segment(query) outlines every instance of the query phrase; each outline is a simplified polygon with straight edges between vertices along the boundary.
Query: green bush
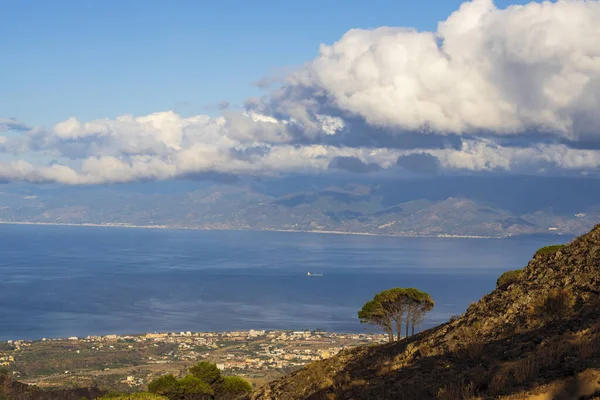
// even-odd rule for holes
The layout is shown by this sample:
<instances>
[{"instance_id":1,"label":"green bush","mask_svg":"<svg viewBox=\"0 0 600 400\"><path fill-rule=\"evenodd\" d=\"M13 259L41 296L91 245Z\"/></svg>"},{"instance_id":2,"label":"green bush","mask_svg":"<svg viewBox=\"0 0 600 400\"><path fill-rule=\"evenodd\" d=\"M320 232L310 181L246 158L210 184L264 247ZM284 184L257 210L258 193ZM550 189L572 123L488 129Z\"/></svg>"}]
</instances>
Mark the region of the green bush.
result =
<instances>
[{"instance_id":1,"label":"green bush","mask_svg":"<svg viewBox=\"0 0 600 400\"><path fill-rule=\"evenodd\" d=\"M242 397L252 392L252 388L249 382L244 379L240 377L234 376L225 376L220 383L217 388L217 394L216 398L220 400L234 400Z\"/></svg>"},{"instance_id":2,"label":"green bush","mask_svg":"<svg viewBox=\"0 0 600 400\"><path fill-rule=\"evenodd\" d=\"M148 387L149 392L154 394L163 396L169 400L205 400L209 399L222 400L236 400L247 396L252 390L251 385L245 380L239 377L233 376L228 376L222 377L220 371L215 364L207 362L201 362L190 368L190 375L180 379L171 374L164 375L152 381ZM155 398L150 398L147 400L152 400Z\"/></svg>"},{"instance_id":3,"label":"green bush","mask_svg":"<svg viewBox=\"0 0 600 400\"><path fill-rule=\"evenodd\" d=\"M97 400L168 400L168 398L166 397L151 393L145 392L135 392L137 393L131 393L120 394L118 393L105 395Z\"/></svg>"},{"instance_id":4,"label":"green bush","mask_svg":"<svg viewBox=\"0 0 600 400\"><path fill-rule=\"evenodd\" d=\"M215 364L209 362L203 361L198 363L189 369L190 373L195 377L211 385L215 383L220 380L221 376L220 371Z\"/></svg>"},{"instance_id":5,"label":"green bush","mask_svg":"<svg viewBox=\"0 0 600 400\"><path fill-rule=\"evenodd\" d=\"M155 394L162 395L167 397L171 397L178 392L178 382L176 377L172 374L166 374L156 379L149 383L148 388L149 392Z\"/></svg>"},{"instance_id":6,"label":"green bush","mask_svg":"<svg viewBox=\"0 0 600 400\"><path fill-rule=\"evenodd\" d=\"M497 280L496 287L502 287L516 282L520 280L523 274L523 270L521 269L517 269L519 270L514 270L508 271L502 274Z\"/></svg>"},{"instance_id":7,"label":"green bush","mask_svg":"<svg viewBox=\"0 0 600 400\"><path fill-rule=\"evenodd\" d=\"M178 381L178 385L181 393L183 394L183 398L192 398L196 395L206 394L213 395L214 391L210 385L202 380L194 376L188 375Z\"/></svg>"},{"instance_id":8,"label":"green bush","mask_svg":"<svg viewBox=\"0 0 600 400\"><path fill-rule=\"evenodd\" d=\"M540 248L535 254L535 256L544 255L553 253L566 246L563 244L558 244L560 245L555 245L547 246Z\"/></svg>"}]
</instances>

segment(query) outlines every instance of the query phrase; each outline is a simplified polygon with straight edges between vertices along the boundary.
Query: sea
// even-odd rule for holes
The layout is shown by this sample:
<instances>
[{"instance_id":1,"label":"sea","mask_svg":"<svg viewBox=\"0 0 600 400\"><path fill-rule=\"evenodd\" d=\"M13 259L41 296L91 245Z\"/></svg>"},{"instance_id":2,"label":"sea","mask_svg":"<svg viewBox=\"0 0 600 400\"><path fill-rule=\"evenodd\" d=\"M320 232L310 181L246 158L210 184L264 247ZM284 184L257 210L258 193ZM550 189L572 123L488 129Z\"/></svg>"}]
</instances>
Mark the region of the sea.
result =
<instances>
[{"instance_id":1,"label":"sea","mask_svg":"<svg viewBox=\"0 0 600 400\"><path fill-rule=\"evenodd\" d=\"M463 313L470 304L494 289L497 277L504 271L524 267L537 249L546 245L567 242L570 238L556 236L495 239L395 237L287 232L220 231L2 224L0 228L0 340L31 340L77 336L155 332L261 330L323 330L341 332L377 332L376 328L359 322L356 311L377 292L394 287L414 287L430 293L437 304L420 328L427 328L447 321L451 316ZM308 272L322 276L307 276Z\"/></svg>"}]
</instances>

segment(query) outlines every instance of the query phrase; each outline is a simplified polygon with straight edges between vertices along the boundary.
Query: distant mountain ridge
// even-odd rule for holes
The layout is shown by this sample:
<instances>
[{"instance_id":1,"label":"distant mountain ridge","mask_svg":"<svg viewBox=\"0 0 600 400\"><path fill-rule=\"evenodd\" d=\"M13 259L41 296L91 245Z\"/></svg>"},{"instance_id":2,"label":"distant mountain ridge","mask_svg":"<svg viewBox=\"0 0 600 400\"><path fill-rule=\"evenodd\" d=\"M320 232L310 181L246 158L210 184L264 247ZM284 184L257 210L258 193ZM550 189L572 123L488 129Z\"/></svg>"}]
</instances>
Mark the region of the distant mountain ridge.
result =
<instances>
[{"instance_id":1,"label":"distant mountain ridge","mask_svg":"<svg viewBox=\"0 0 600 400\"><path fill-rule=\"evenodd\" d=\"M153 185L143 186L49 187L5 185L0 191L0 221L65 224L115 224L200 229L316 231L381 235L425 236L467 236L500 237L529 234L554 234L577 235L587 231L600 219L600 192L585 182L575 184L568 180L571 201L566 198L560 185L544 180L532 180L522 202L515 202L503 193L513 184L521 189L523 182L457 180L455 186L449 185L448 178L441 180L402 182L367 183L315 181L312 185L300 182L295 191L288 181L238 182L234 184L186 184L185 189L159 190L153 190ZM547 207L548 197L557 199L557 208Z\"/></svg>"}]
</instances>

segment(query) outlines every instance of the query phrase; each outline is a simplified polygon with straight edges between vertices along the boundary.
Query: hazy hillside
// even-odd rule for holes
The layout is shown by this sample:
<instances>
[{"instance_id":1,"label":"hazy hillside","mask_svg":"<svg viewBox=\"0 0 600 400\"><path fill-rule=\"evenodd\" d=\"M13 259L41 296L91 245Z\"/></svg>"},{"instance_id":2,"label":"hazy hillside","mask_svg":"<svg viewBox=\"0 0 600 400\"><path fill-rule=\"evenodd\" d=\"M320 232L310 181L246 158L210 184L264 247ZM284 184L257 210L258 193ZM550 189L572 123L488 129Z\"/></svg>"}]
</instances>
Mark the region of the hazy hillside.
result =
<instances>
[{"instance_id":1,"label":"hazy hillside","mask_svg":"<svg viewBox=\"0 0 600 400\"><path fill-rule=\"evenodd\" d=\"M465 314L447 323L405 340L389 344L351 349L327 360L316 362L264 387L253 395L251 399L412 399L490 399L494 398L529 399L589 399L600 394L600 288L600 225L561 249L554 247L539 251L519 275L501 283L498 288L470 306Z\"/></svg>"},{"instance_id":2,"label":"hazy hillside","mask_svg":"<svg viewBox=\"0 0 600 400\"><path fill-rule=\"evenodd\" d=\"M565 198L561 179L527 178L497 179L454 178L408 181L386 181L375 184L348 181L335 185L327 179L299 179L295 181L288 179L215 183L187 181L163 183L143 183L119 186L68 187L58 186L6 185L0 191L0 222L21 222L156 225L183 228L329 231L395 235L465 235L498 237L527 234L583 234L600 218L600 191L593 189L595 180L569 180L569 199ZM505 194L514 193L515 187L522 191L516 199ZM550 208L549 201L556 202L556 206Z\"/></svg>"}]
</instances>

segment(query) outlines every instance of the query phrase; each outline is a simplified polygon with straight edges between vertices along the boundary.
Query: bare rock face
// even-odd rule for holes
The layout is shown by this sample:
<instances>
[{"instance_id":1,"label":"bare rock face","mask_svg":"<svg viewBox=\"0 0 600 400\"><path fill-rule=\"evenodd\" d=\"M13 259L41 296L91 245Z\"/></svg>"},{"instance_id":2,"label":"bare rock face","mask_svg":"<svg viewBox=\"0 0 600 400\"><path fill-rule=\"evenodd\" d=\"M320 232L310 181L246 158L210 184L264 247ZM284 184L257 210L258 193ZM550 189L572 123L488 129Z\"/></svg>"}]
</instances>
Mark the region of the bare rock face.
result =
<instances>
[{"instance_id":1,"label":"bare rock face","mask_svg":"<svg viewBox=\"0 0 600 400\"><path fill-rule=\"evenodd\" d=\"M580 376L589 381L600 375L600 224L590 232L565 245L540 249L515 281L503 285L470 306L465 314L450 322L395 343L347 350L329 359L313 363L260 389L251 396L251 400L268 399L446 399L499 398L516 394L520 396L550 387L557 391L550 398L576 398L593 395L593 385L577 385ZM558 382L571 382L568 386Z\"/></svg>"}]
</instances>

